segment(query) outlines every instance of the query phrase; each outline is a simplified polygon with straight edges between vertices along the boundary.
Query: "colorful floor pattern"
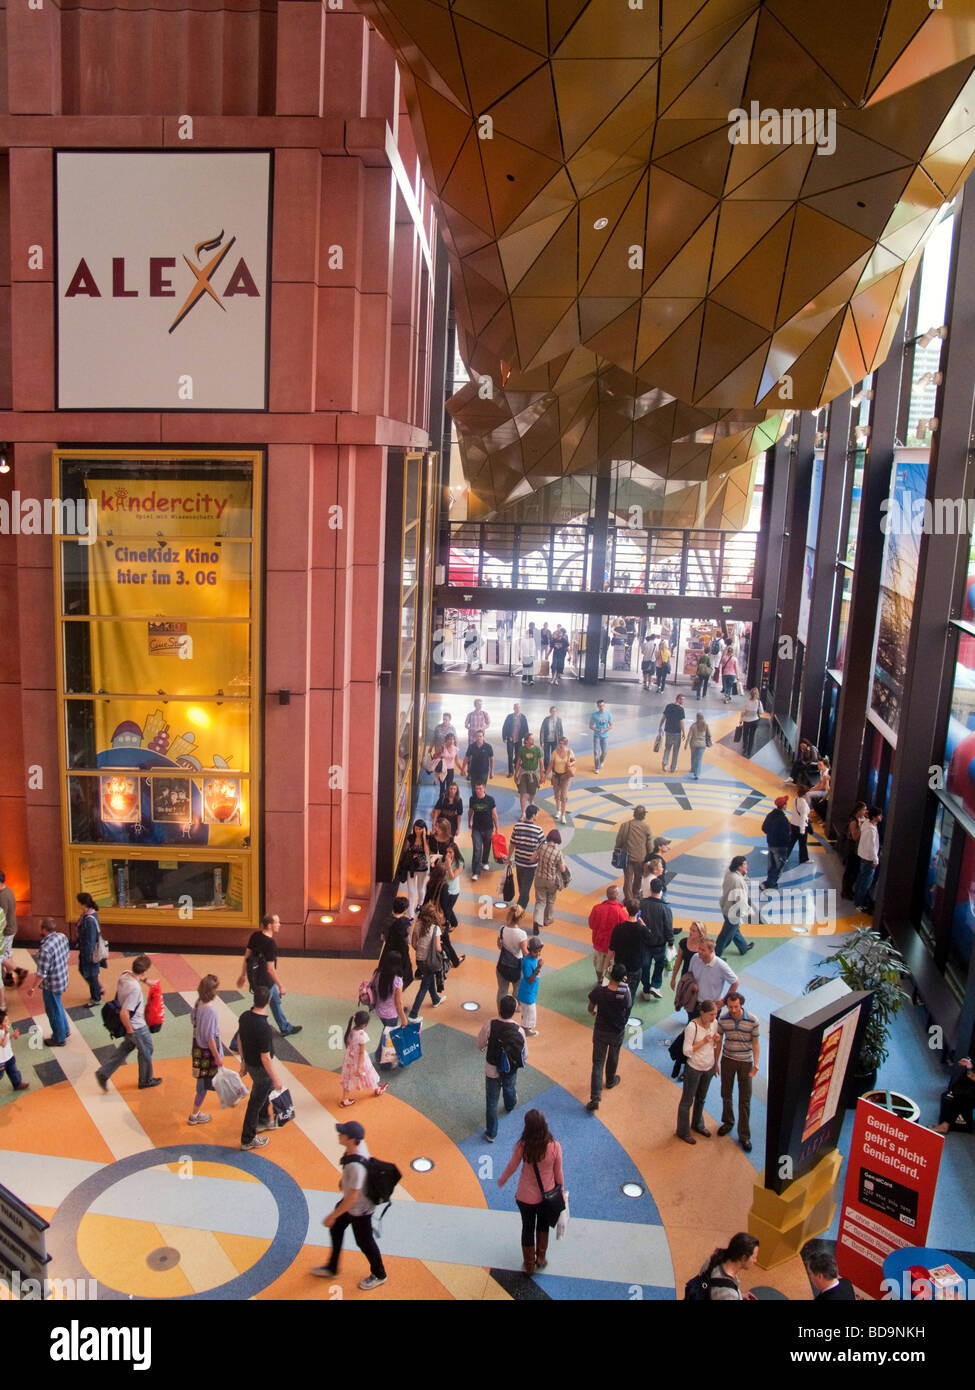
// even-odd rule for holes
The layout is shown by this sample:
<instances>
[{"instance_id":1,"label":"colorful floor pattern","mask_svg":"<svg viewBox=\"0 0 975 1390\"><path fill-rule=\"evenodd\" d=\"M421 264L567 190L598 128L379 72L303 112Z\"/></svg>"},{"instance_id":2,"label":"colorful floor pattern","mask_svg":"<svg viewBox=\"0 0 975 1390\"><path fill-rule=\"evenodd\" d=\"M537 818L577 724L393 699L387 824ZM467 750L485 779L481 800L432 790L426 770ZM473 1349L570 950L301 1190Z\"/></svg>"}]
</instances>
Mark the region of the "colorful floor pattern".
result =
<instances>
[{"instance_id":1,"label":"colorful floor pattern","mask_svg":"<svg viewBox=\"0 0 975 1390\"><path fill-rule=\"evenodd\" d=\"M722 705L706 705L714 739L701 782L690 781L684 752L677 774L664 774L651 750L662 699L606 688L616 720L606 766L594 775L586 705L575 690L557 694L580 764L570 795L570 825L560 827L573 876L546 940L537 1037L518 1083L518 1111L502 1120L496 1145L483 1141L483 1060L472 1039L494 1010L498 871L464 888L455 943L468 959L449 979L448 1001L425 1017L422 1062L393 1074L386 1097L360 1099L351 1116L365 1124L371 1152L395 1161L405 1175L380 1232L389 1281L368 1296L356 1290L366 1262L351 1242L333 1282L309 1275L329 1244L321 1220L336 1200L340 1151L336 1140L343 1031L366 966L357 960L283 960L287 1014L304 1032L277 1047L298 1115L260 1154L238 1151L242 1113L210 1104L212 1123L192 1129L186 1123L194 1087L189 1068L189 1010L199 976L212 970L225 984L236 978L237 957L154 952L167 1003L167 1023L154 1040L159 1089L139 1093L134 1062L119 1070L104 1095L93 1078L96 1065L112 1048L99 1018L80 1002L88 993L75 970L65 999L73 1024L69 1044L54 1053L29 1032L41 1002L7 991L11 1020L21 1033L14 1050L31 1091L16 1096L0 1078L0 1170L5 1184L50 1221L51 1276L96 1280L99 1299L674 1299L710 1250L743 1227L764 1154L766 1050L752 1104L753 1152L748 1157L731 1136L689 1150L673 1137L678 1096L665 1047L683 1024L670 996L636 1008L641 1024L621 1057L622 1084L593 1116L587 1112L591 1025L585 999L593 982L587 912L613 880L610 857L616 826L636 803L646 804L654 833L671 835L669 902L679 928L696 918L717 928L720 879L733 853L748 853L752 880L765 875L761 820L784 785L776 752L767 744L753 763L740 757L730 737L738 716ZM862 921L846 912L829 921L827 891L837 886L839 862L814 834L809 865L787 870L788 919L746 929L757 946L744 961L730 952L749 1009L763 1021L818 974L839 933ZM497 1181L529 1107L540 1107L563 1147L571 1216L567 1239L551 1246L549 1268L532 1282L520 1274L519 1220L511 1184L499 1192ZM975 1156L963 1137L948 1139L929 1244L975 1248ZM925 1046L921 1012L907 1007L897 1021L885 1083L907 1090L933 1121L944 1076ZM797 1259L770 1272L755 1269L743 1283L771 1284L792 1298L809 1298L808 1283ZM455 682L448 697L432 699L432 722L449 707L459 728L472 700ZM218 1002L225 1040L250 997L228 988ZM506 829L519 809L509 778L491 784ZM535 729L554 696L536 688L521 704ZM496 727L511 706L493 688L482 693ZM543 828L553 825L551 794L547 787L538 796ZM111 990L125 960L113 955L105 984ZM706 1111L719 1118L719 1087L712 1083ZM434 788L422 790L419 815L433 804ZM427 1172L410 1167L417 1157L433 1161ZM16 949L15 963L29 965L26 950Z\"/></svg>"}]
</instances>

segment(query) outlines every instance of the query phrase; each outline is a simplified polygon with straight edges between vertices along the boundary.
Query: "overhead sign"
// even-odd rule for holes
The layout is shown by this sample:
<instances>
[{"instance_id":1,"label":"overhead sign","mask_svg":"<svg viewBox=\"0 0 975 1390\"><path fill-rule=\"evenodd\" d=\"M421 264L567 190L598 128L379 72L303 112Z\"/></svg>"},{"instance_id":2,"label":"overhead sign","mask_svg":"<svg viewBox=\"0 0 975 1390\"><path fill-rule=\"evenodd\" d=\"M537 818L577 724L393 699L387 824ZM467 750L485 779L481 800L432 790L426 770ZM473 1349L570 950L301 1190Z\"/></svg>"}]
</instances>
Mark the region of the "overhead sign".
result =
<instances>
[{"instance_id":1,"label":"overhead sign","mask_svg":"<svg viewBox=\"0 0 975 1390\"><path fill-rule=\"evenodd\" d=\"M271 153L87 153L59 152L56 157L57 223L58 407L69 409L260 410L267 407L268 278Z\"/></svg>"},{"instance_id":2,"label":"overhead sign","mask_svg":"<svg viewBox=\"0 0 975 1390\"><path fill-rule=\"evenodd\" d=\"M861 1098L857 1104L836 1251L839 1272L864 1294L877 1300L881 1297L884 1259L897 1249L925 1246L944 1141L944 1136Z\"/></svg>"}]
</instances>

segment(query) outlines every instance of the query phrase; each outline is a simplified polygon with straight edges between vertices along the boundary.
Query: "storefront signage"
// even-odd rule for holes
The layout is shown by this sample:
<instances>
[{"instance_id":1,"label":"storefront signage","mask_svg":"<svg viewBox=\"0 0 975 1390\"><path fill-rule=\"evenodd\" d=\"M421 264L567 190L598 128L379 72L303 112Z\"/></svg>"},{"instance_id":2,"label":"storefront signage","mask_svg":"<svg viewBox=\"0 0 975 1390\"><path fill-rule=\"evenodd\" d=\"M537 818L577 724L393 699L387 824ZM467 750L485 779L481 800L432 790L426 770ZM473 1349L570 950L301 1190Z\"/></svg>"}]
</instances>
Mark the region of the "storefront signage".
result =
<instances>
[{"instance_id":1,"label":"storefront signage","mask_svg":"<svg viewBox=\"0 0 975 1390\"><path fill-rule=\"evenodd\" d=\"M56 166L58 241L58 406L66 409L264 410L267 402L267 370L270 153L59 153Z\"/></svg>"}]
</instances>

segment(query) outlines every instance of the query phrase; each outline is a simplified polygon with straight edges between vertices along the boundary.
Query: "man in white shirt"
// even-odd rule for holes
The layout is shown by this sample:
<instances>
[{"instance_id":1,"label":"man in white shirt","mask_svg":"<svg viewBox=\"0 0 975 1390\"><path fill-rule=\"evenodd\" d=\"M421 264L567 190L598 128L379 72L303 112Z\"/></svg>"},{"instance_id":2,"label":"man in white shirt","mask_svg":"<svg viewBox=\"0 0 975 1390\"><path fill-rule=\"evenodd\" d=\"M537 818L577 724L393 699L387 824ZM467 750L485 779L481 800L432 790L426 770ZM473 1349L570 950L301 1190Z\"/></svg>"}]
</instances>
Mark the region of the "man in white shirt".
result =
<instances>
[{"instance_id":1,"label":"man in white shirt","mask_svg":"<svg viewBox=\"0 0 975 1390\"><path fill-rule=\"evenodd\" d=\"M322 1223L331 1233L332 1251L330 1259L325 1265L313 1268L310 1272L319 1277L334 1278L338 1272L338 1264L346 1229L351 1225L356 1243L369 1262L370 1274L358 1284L359 1289L369 1291L385 1283L387 1277L372 1226L373 1205L366 1196L367 1162L370 1156L363 1126L355 1121L335 1125L344 1153L340 1163L342 1199Z\"/></svg>"},{"instance_id":2,"label":"man in white shirt","mask_svg":"<svg viewBox=\"0 0 975 1390\"><path fill-rule=\"evenodd\" d=\"M737 988L738 980L730 966L721 958L715 954L715 941L706 935L701 938L701 943L697 952L693 954L689 969L699 988L698 1000L710 999L716 1002L717 1010L724 1006L728 994Z\"/></svg>"},{"instance_id":3,"label":"man in white shirt","mask_svg":"<svg viewBox=\"0 0 975 1390\"><path fill-rule=\"evenodd\" d=\"M879 824L882 818L882 809L875 806L869 809L867 819L862 823L857 848L859 867L853 895L855 907L860 911L872 911L872 907L868 907L872 887L879 861Z\"/></svg>"},{"instance_id":4,"label":"man in white shirt","mask_svg":"<svg viewBox=\"0 0 975 1390\"><path fill-rule=\"evenodd\" d=\"M790 844L783 863L783 868L791 856L792 850L798 842L799 848L798 861L800 865L809 862L809 855L807 841L808 824L810 811L809 801L802 795L797 795L791 799L787 812L791 828L791 837Z\"/></svg>"},{"instance_id":5,"label":"man in white shirt","mask_svg":"<svg viewBox=\"0 0 975 1390\"><path fill-rule=\"evenodd\" d=\"M703 1123L703 1109L710 1081L717 1069L717 1057L720 1046L720 1038L716 1028L717 1006L714 1000L702 997L699 1002L700 1012L685 1028L683 1049L685 1061L682 1095L678 1110L676 1133L684 1142L693 1145L697 1143L690 1130L710 1139L712 1133Z\"/></svg>"}]
</instances>

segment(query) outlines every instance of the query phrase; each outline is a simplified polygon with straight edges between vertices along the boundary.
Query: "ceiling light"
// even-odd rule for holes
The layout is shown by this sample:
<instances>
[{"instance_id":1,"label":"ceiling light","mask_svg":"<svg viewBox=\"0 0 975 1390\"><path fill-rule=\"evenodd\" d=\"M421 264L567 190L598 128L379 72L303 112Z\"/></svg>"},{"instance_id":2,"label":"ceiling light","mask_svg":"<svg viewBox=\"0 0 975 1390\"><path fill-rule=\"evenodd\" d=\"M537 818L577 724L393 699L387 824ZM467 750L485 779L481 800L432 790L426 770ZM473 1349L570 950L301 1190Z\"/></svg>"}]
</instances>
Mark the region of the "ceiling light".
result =
<instances>
[{"instance_id":1,"label":"ceiling light","mask_svg":"<svg viewBox=\"0 0 975 1390\"><path fill-rule=\"evenodd\" d=\"M323 924L329 924L333 923L334 919L332 915L328 914L322 914L320 917L320 922Z\"/></svg>"},{"instance_id":2,"label":"ceiling light","mask_svg":"<svg viewBox=\"0 0 975 1390\"><path fill-rule=\"evenodd\" d=\"M593 226L595 230L603 230L608 226L609 220L607 217L600 217L594 221Z\"/></svg>"},{"instance_id":3,"label":"ceiling light","mask_svg":"<svg viewBox=\"0 0 975 1390\"><path fill-rule=\"evenodd\" d=\"M351 913L359 913L362 909L360 904L352 903L354 904L349 904L348 911Z\"/></svg>"}]
</instances>

